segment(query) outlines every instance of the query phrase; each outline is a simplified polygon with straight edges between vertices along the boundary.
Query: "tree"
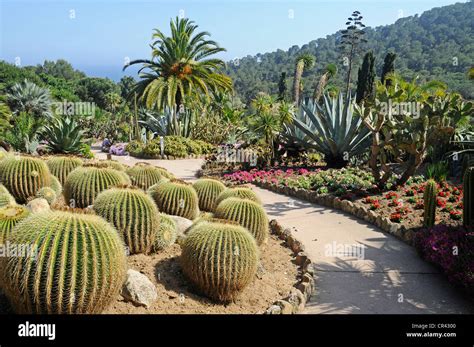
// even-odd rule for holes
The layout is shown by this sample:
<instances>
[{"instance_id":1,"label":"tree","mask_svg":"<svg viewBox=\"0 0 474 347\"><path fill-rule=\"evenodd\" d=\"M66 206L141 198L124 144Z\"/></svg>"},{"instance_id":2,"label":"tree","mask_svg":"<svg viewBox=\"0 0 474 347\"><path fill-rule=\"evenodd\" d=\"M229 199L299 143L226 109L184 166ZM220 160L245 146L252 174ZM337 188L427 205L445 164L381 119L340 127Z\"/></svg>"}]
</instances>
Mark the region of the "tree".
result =
<instances>
[{"instance_id":1,"label":"tree","mask_svg":"<svg viewBox=\"0 0 474 347\"><path fill-rule=\"evenodd\" d=\"M118 93L119 89L115 83L111 80L107 78L86 77L86 78L80 80L76 83L76 87L75 91L79 98L83 101L92 102L100 108L105 109L107 105L106 95L110 93Z\"/></svg>"},{"instance_id":2,"label":"tree","mask_svg":"<svg viewBox=\"0 0 474 347\"><path fill-rule=\"evenodd\" d=\"M286 80L287 74L286 72L282 72L278 83L278 100L284 100L286 99L287 89Z\"/></svg>"},{"instance_id":3,"label":"tree","mask_svg":"<svg viewBox=\"0 0 474 347\"><path fill-rule=\"evenodd\" d=\"M300 96L301 80L304 70L305 69L309 69L315 65L315 59L313 55L307 53L303 53L297 57L295 67L294 79L293 84L293 100L295 105L299 105L300 101Z\"/></svg>"},{"instance_id":4,"label":"tree","mask_svg":"<svg viewBox=\"0 0 474 347\"><path fill-rule=\"evenodd\" d=\"M334 64L328 64L324 70L324 71L314 91L313 98L318 102L323 94L328 83L330 79L334 77L337 73L337 66Z\"/></svg>"},{"instance_id":5,"label":"tree","mask_svg":"<svg viewBox=\"0 0 474 347\"><path fill-rule=\"evenodd\" d=\"M70 63L63 59L59 59L56 61L51 61L45 60L43 65L37 65L36 69L36 73L39 74L44 73L48 75L66 80L75 80L87 77L83 72L74 69Z\"/></svg>"},{"instance_id":6,"label":"tree","mask_svg":"<svg viewBox=\"0 0 474 347\"><path fill-rule=\"evenodd\" d=\"M131 96L131 91L136 83L135 79L131 76L123 76L118 83L118 85L120 89L120 96L124 99L134 98L132 94Z\"/></svg>"},{"instance_id":7,"label":"tree","mask_svg":"<svg viewBox=\"0 0 474 347\"><path fill-rule=\"evenodd\" d=\"M49 117L52 115L51 110L52 102L50 94L48 89L42 88L31 82L25 79L22 83L18 83L13 86L10 93L7 94L7 99L10 107L14 114L18 114L24 112L38 119L45 117Z\"/></svg>"},{"instance_id":8,"label":"tree","mask_svg":"<svg viewBox=\"0 0 474 347\"><path fill-rule=\"evenodd\" d=\"M397 56L396 53L390 52L386 54L382 71L381 79L381 83L387 83L387 85L390 85L391 81L390 79L387 80L386 78L388 74L393 74L395 70L394 66L394 62Z\"/></svg>"},{"instance_id":9,"label":"tree","mask_svg":"<svg viewBox=\"0 0 474 347\"><path fill-rule=\"evenodd\" d=\"M346 97L348 97L350 92L351 75L352 73L354 61L360 52L362 44L368 42L363 37L365 33L363 29L365 26L361 21L363 17L361 16L359 11L354 11L351 16L346 23L347 26L346 29L341 31L341 39L339 43L339 46L343 55L344 65L348 65L348 69L346 81Z\"/></svg>"},{"instance_id":10,"label":"tree","mask_svg":"<svg viewBox=\"0 0 474 347\"><path fill-rule=\"evenodd\" d=\"M358 72L358 76L357 91L356 101L359 105L363 101L367 100L371 100L374 96L375 69L374 65L375 63L375 58L372 51L369 51L364 57L363 63Z\"/></svg>"},{"instance_id":11,"label":"tree","mask_svg":"<svg viewBox=\"0 0 474 347\"><path fill-rule=\"evenodd\" d=\"M124 69L131 65L139 64L143 65L139 71L140 81L132 88L144 102L148 108L157 108L161 110L166 106L175 109L177 105L181 105L185 97L197 93L201 93L209 97L211 90L232 90L232 80L220 71L226 66L222 60L210 57L217 53L225 51L225 49L218 46L216 42L208 39L209 32L196 32L198 26L188 19L180 19L170 20L171 36L167 36L157 28L153 34L152 53L152 60L142 59L131 61Z\"/></svg>"}]
</instances>

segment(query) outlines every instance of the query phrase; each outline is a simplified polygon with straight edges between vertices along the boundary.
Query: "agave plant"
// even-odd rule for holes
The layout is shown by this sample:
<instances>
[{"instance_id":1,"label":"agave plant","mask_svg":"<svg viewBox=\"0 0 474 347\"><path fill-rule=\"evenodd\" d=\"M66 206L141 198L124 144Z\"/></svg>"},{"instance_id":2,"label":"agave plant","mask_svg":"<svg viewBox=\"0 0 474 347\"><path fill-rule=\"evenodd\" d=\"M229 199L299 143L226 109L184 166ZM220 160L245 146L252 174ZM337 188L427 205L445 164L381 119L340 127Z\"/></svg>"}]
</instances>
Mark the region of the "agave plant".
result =
<instances>
[{"instance_id":1,"label":"agave plant","mask_svg":"<svg viewBox=\"0 0 474 347\"><path fill-rule=\"evenodd\" d=\"M165 107L163 113L159 115L156 114L147 110L142 111L142 114L146 120L140 120L139 124L156 134L160 136L175 135L177 136L190 137L194 118L194 116L192 112L188 110L182 111L177 114L168 107Z\"/></svg>"},{"instance_id":2,"label":"agave plant","mask_svg":"<svg viewBox=\"0 0 474 347\"><path fill-rule=\"evenodd\" d=\"M47 141L47 147L54 153L80 153L83 140L83 132L77 123L72 119L68 117L64 117L62 118L57 118L48 125L44 127L43 134L44 137Z\"/></svg>"},{"instance_id":3,"label":"agave plant","mask_svg":"<svg viewBox=\"0 0 474 347\"><path fill-rule=\"evenodd\" d=\"M307 148L312 148L324 154L328 165L334 167L341 167L345 165L351 157L361 154L368 148L370 132L363 124L361 119L353 114L353 103L350 96L346 101L341 93L338 97L332 98L325 94L322 105L310 100L307 104L302 104L297 115L294 120L295 127L287 127L287 132L286 137L291 141L301 144Z\"/></svg>"}]
</instances>

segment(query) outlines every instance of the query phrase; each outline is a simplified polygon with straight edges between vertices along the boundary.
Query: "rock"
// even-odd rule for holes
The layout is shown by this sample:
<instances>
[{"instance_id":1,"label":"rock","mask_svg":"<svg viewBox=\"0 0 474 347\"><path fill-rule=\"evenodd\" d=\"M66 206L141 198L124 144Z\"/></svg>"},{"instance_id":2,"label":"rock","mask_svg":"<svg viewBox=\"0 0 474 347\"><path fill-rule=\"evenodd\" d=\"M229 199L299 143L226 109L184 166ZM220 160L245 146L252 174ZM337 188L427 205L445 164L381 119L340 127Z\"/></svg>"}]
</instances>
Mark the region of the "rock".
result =
<instances>
[{"instance_id":1,"label":"rock","mask_svg":"<svg viewBox=\"0 0 474 347\"><path fill-rule=\"evenodd\" d=\"M284 300L279 300L275 302L275 306L276 305L280 307L280 313L283 314L291 314L295 313L295 309L293 305L289 302Z\"/></svg>"},{"instance_id":2,"label":"rock","mask_svg":"<svg viewBox=\"0 0 474 347\"><path fill-rule=\"evenodd\" d=\"M312 294L312 284L308 282L302 282L297 285L297 289L301 291L301 293L303 293L305 300L304 305L308 301Z\"/></svg>"},{"instance_id":3,"label":"rock","mask_svg":"<svg viewBox=\"0 0 474 347\"><path fill-rule=\"evenodd\" d=\"M262 279L264 274L266 273L266 270L264 266L260 261L257 266L257 270L256 275L258 279Z\"/></svg>"},{"instance_id":4,"label":"rock","mask_svg":"<svg viewBox=\"0 0 474 347\"><path fill-rule=\"evenodd\" d=\"M279 314L283 313L281 311L281 307L277 305L273 305L271 306L266 310L265 314Z\"/></svg>"},{"instance_id":5,"label":"rock","mask_svg":"<svg viewBox=\"0 0 474 347\"><path fill-rule=\"evenodd\" d=\"M50 207L46 199L42 198L38 198L34 199L29 202L28 203L26 207L30 210L31 213L36 213L44 211L49 211L50 209Z\"/></svg>"},{"instance_id":6,"label":"rock","mask_svg":"<svg viewBox=\"0 0 474 347\"><path fill-rule=\"evenodd\" d=\"M177 227L177 231L178 235L185 235L190 226L193 224L193 221L180 216L170 215L170 216L176 223Z\"/></svg>"},{"instance_id":7,"label":"rock","mask_svg":"<svg viewBox=\"0 0 474 347\"><path fill-rule=\"evenodd\" d=\"M293 312L295 313L303 310L305 306L306 302L306 298L304 294L300 290L296 288L292 288L292 289L288 298L288 302L293 306Z\"/></svg>"},{"instance_id":8,"label":"rock","mask_svg":"<svg viewBox=\"0 0 474 347\"><path fill-rule=\"evenodd\" d=\"M298 240L294 239L293 244L292 242L291 248L294 253L298 253L304 251L304 245Z\"/></svg>"},{"instance_id":9,"label":"rock","mask_svg":"<svg viewBox=\"0 0 474 347\"><path fill-rule=\"evenodd\" d=\"M157 298L158 297L156 289L154 285L148 278L148 277L135 270L129 269L127 272L127 277L121 293L125 300L130 301L137 305L148 307L150 307Z\"/></svg>"},{"instance_id":10,"label":"rock","mask_svg":"<svg viewBox=\"0 0 474 347\"><path fill-rule=\"evenodd\" d=\"M305 263L308 258L307 256L308 255L303 252L300 252L296 255L295 260L296 265L301 266Z\"/></svg>"}]
</instances>

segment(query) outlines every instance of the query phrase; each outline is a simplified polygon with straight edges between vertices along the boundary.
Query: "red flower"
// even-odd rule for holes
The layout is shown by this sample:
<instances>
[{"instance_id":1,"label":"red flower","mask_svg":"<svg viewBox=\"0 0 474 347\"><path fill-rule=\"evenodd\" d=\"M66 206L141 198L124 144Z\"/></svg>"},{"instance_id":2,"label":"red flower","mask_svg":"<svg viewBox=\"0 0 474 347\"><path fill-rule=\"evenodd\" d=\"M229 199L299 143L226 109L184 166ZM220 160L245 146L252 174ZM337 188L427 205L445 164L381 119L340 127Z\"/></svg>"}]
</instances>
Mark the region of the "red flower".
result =
<instances>
[{"instance_id":1,"label":"red flower","mask_svg":"<svg viewBox=\"0 0 474 347\"><path fill-rule=\"evenodd\" d=\"M390 220L393 222L400 223L402 220L402 214L400 213L392 213L390 216Z\"/></svg>"}]
</instances>

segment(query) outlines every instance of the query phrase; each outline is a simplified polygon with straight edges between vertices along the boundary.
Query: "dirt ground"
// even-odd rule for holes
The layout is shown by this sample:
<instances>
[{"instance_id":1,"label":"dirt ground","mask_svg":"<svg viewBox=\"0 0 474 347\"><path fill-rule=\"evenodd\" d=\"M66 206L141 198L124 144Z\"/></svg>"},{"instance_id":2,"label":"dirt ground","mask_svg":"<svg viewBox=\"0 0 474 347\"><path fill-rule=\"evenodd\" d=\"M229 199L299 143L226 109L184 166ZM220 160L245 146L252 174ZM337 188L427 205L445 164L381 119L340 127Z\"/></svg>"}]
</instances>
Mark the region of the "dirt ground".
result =
<instances>
[{"instance_id":1,"label":"dirt ground","mask_svg":"<svg viewBox=\"0 0 474 347\"><path fill-rule=\"evenodd\" d=\"M282 245L282 241L272 235L269 239L268 243L261 251L261 266L255 280L241 294L235 302L225 305L216 303L198 294L182 274L179 263L180 247L176 244L160 253L149 256L141 255L134 255L129 257L129 267L146 275L156 286L158 294L158 299L150 308L138 307L129 302L125 302L121 296L102 313L111 314L251 314L262 313L275 301L287 295L296 281L297 267L292 261L291 251Z\"/></svg>"}]
</instances>

